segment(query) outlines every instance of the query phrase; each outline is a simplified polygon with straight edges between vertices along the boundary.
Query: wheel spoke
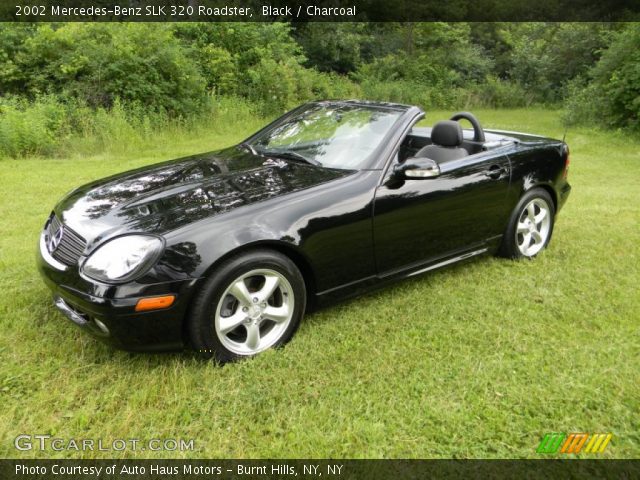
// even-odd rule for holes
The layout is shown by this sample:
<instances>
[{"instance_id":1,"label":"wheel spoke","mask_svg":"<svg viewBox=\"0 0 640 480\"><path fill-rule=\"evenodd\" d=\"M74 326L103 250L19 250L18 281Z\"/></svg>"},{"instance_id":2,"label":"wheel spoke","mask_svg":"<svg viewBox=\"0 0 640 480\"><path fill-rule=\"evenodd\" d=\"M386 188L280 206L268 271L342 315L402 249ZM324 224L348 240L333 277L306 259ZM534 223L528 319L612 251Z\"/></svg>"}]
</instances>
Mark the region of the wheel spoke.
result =
<instances>
[{"instance_id":1,"label":"wheel spoke","mask_svg":"<svg viewBox=\"0 0 640 480\"><path fill-rule=\"evenodd\" d=\"M248 290L243 278L234 283L229 291L229 293L235 297L239 301L241 305L245 306L249 306L252 302L251 295Z\"/></svg>"},{"instance_id":2,"label":"wheel spoke","mask_svg":"<svg viewBox=\"0 0 640 480\"><path fill-rule=\"evenodd\" d=\"M290 309L288 305L285 304L279 307L268 306L263 313L263 318L271 320L277 323L285 322L290 316Z\"/></svg>"},{"instance_id":3,"label":"wheel spoke","mask_svg":"<svg viewBox=\"0 0 640 480\"><path fill-rule=\"evenodd\" d=\"M232 315L228 317L220 317L219 326L219 330L221 333L226 334L232 331L244 322L247 317L240 307L239 307L236 312Z\"/></svg>"},{"instance_id":4,"label":"wheel spoke","mask_svg":"<svg viewBox=\"0 0 640 480\"><path fill-rule=\"evenodd\" d=\"M534 222L535 220L535 205L532 203L530 203L527 207L527 217L528 217L530 221Z\"/></svg>"},{"instance_id":5,"label":"wheel spoke","mask_svg":"<svg viewBox=\"0 0 640 480\"><path fill-rule=\"evenodd\" d=\"M251 323L246 326L247 332L247 336L245 344L250 350L255 350L259 347L261 338L260 333L259 325L255 323Z\"/></svg>"},{"instance_id":6,"label":"wheel spoke","mask_svg":"<svg viewBox=\"0 0 640 480\"><path fill-rule=\"evenodd\" d=\"M527 232L529 233L524 234L523 237L522 247L523 247L525 251L528 250L529 247L531 242L531 233Z\"/></svg>"},{"instance_id":7,"label":"wheel spoke","mask_svg":"<svg viewBox=\"0 0 640 480\"><path fill-rule=\"evenodd\" d=\"M538 224L542 222L546 216L547 215L547 211L544 209L540 209L540 211L539 213L534 219L535 224Z\"/></svg>"},{"instance_id":8,"label":"wheel spoke","mask_svg":"<svg viewBox=\"0 0 640 480\"><path fill-rule=\"evenodd\" d=\"M523 222L519 222L517 226L517 232L522 234L524 235L527 231L528 233L529 229L528 225L524 224Z\"/></svg>"},{"instance_id":9,"label":"wheel spoke","mask_svg":"<svg viewBox=\"0 0 640 480\"><path fill-rule=\"evenodd\" d=\"M533 238L534 242L534 244L539 244L543 242L540 232L536 231L533 231L531 234Z\"/></svg>"},{"instance_id":10,"label":"wheel spoke","mask_svg":"<svg viewBox=\"0 0 640 480\"><path fill-rule=\"evenodd\" d=\"M280 278L274 275L264 275L265 282L262 288L257 292L254 295L258 297L259 302L264 302L268 300L272 296L274 292L280 284Z\"/></svg>"}]
</instances>

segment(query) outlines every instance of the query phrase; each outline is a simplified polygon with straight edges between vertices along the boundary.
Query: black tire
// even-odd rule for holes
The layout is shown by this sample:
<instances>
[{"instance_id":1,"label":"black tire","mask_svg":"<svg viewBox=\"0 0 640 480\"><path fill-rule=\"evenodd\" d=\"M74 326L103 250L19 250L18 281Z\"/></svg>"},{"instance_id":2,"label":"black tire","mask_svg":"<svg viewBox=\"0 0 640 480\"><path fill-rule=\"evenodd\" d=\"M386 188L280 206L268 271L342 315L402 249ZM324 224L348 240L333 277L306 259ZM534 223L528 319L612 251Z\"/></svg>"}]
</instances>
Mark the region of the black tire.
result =
<instances>
[{"instance_id":1,"label":"black tire","mask_svg":"<svg viewBox=\"0 0 640 480\"><path fill-rule=\"evenodd\" d=\"M235 314L241 315L238 309L249 309L251 315L253 307L258 308L258 304L246 306L230 292L224 294L242 276L255 271L273 272L287 280L281 280L273 295L261 304L269 308L279 294L280 309L285 303L285 297L289 306L293 304L289 310L290 320L280 328L278 323L262 317L260 313L255 312L258 332L266 328L271 340L278 339L266 348L277 348L288 342L296 331L304 314L306 303L306 292L304 280L297 266L286 256L276 251L265 249L256 249L235 256L221 263L206 281L194 300L187 319L187 328L192 347L204 358L213 358L221 363L233 361L260 353L234 351L234 335L241 339L243 330L246 337L244 345L249 345L249 328L253 327L251 318L247 318L230 332L223 334L216 321L216 313L230 303ZM259 282L261 275L255 275L241 281L251 293L251 282ZM264 277L262 288L266 288L267 276ZM259 283L255 291L255 295L261 292Z\"/></svg>"},{"instance_id":2,"label":"black tire","mask_svg":"<svg viewBox=\"0 0 640 480\"><path fill-rule=\"evenodd\" d=\"M526 192L521 198L512 213L510 219L503 236L501 245L498 251L498 255L502 257L514 259L525 258L533 258L546 248L552 236L555 218L555 207L552 198L546 190L541 188L535 188ZM549 222L545 230L534 225L539 234L544 231L544 239L536 245L532 245L531 254L525 254L521 249L525 243L525 237L520 233L517 234L518 225L527 221L529 210L527 207L533 202L535 211L540 212L540 205L544 202L548 208ZM530 241L535 243L535 238Z\"/></svg>"}]
</instances>

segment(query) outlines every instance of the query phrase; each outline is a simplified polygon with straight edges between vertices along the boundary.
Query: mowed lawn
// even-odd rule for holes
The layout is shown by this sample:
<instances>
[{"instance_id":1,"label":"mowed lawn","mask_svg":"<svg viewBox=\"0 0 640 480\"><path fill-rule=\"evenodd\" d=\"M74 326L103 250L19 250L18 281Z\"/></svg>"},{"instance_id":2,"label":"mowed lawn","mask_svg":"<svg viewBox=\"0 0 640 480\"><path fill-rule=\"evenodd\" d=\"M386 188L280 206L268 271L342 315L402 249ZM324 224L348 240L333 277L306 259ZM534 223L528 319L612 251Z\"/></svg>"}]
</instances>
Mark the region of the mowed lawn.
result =
<instances>
[{"instance_id":1,"label":"mowed lawn","mask_svg":"<svg viewBox=\"0 0 640 480\"><path fill-rule=\"evenodd\" d=\"M575 128L566 135L571 147L571 197L559 216L550 248L534 261L514 262L488 257L413 279L308 316L287 348L221 368L188 354L130 354L113 350L84 335L57 312L33 265L37 239L49 210L66 191L86 181L164 159L225 146L242 138L258 125L231 126L228 134L159 138L157 144L137 153L106 153L92 158L0 160L0 457L75 457L76 452L17 452L12 445L18 434L47 434L68 439L194 439L194 452L87 452L86 457L259 457L406 458L421 457L491 458L538 457L535 450L545 432L614 433L604 457L640 457L640 142L622 134ZM561 138L560 112L537 110L475 111L485 126L545 134ZM428 123L448 117L450 111L429 114Z\"/></svg>"}]
</instances>

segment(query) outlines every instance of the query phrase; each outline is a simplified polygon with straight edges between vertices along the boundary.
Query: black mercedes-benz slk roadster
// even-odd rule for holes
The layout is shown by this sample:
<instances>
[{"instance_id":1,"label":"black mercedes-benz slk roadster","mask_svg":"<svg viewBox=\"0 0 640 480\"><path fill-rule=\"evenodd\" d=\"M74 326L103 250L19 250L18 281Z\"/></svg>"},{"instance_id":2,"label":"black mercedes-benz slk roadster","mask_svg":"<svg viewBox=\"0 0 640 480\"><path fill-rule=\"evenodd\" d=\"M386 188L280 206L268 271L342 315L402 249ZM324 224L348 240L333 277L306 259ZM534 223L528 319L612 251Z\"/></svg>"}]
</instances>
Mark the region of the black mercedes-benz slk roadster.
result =
<instances>
[{"instance_id":1,"label":"black mercedes-benz slk roadster","mask_svg":"<svg viewBox=\"0 0 640 480\"><path fill-rule=\"evenodd\" d=\"M299 106L238 145L223 150L168 161L99 180L73 190L56 205L47 220L39 242L38 266L59 310L81 328L116 347L129 350L162 350L190 348L223 362L255 354L289 341L307 309L361 293L386 282L412 276L489 252L510 258L534 257L549 244L556 214L571 192L567 179L569 151L565 142L522 133L485 130L471 113L461 112L428 128L415 126L425 115L418 107L394 104L352 101L320 101ZM462 130L460 120L469 121L473 129Z\"/></svg>"}]
</instances>

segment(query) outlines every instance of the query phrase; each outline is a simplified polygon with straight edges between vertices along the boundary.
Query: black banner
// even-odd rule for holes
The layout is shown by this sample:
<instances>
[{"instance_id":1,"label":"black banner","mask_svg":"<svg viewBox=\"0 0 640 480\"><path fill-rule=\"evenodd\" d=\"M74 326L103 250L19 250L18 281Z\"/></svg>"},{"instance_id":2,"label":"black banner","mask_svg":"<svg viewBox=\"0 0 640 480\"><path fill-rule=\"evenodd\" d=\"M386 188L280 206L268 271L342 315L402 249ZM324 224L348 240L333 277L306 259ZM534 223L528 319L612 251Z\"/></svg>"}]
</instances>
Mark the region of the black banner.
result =
<instances>
[{"instance_id":1,"label":"black banner","mask_svg":"<svg viewBox=\"0 0 640 480\"><path fill-rule=\"evenodd\" d=\"M640 0L437 0L187 0L0 0L0 21L42 22L93 21L243 21L292 21L296 22L335 21L359 22L482 21L629 21L640 20Z\"/></svg>"},{"instance_id":2,"label":"black banner","mask_svg":"<svg viewBox=\"0 0 640 480\"><path fill-rule=\"evenodd\" d=\"M451 479L477 479L600 478L631 479L640 477L640 461L632 460L573 460L0 460L0 478L4 480L15 479L33 480L40 479L77 480L104 479L109 480L132 479L176 480L197 479L218 479L222 480L241 479L298 479L305 480L314 478L360 480L373 480L382 479L405 480L434 478Z\"/></svg>"}]
</instances>

